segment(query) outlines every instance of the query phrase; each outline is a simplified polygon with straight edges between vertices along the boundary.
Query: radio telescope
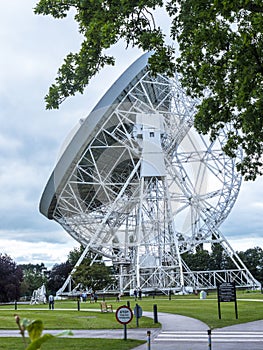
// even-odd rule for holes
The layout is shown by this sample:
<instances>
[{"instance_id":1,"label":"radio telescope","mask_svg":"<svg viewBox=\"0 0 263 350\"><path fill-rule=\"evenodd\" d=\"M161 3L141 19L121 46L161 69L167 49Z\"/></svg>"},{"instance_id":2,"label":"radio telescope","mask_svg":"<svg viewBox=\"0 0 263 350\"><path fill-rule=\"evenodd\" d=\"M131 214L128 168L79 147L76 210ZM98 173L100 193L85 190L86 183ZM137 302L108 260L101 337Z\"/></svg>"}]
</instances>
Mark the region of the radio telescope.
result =
<instances>
[{"instance_id":1,"label":"radio telescope","mask_svg":"<svg viewBox=\"0 0 263 350\"><path fill-rule=\"evenodd\" d=\"M86 247L83 257L90 250L102 256L114 265L118 279L118 290L124 291L137 287L143 290L181 290L186 286L205 288L215 287L218 281L234 280L238 285L251 286L257 283L219 230L219 227L231 210L237 198L241 182L241 176L236 171L236 162L240 160L241 152L236 159L228 158L222 150L226 140L227 129L222 129L214 142L194 131L193 119L198 101L187 96L176 73L173 79L162 75L152 76L147 67L149 54L144 54L128 68L112 86L88 116L81 123L62 154L45 188L40 204L40 210L47 218L57 221L73 238ZM236 266L233 270L198 273L189 270L181 258L181 254L207 244L220 244Z\"/></svg>"}]
</instances>

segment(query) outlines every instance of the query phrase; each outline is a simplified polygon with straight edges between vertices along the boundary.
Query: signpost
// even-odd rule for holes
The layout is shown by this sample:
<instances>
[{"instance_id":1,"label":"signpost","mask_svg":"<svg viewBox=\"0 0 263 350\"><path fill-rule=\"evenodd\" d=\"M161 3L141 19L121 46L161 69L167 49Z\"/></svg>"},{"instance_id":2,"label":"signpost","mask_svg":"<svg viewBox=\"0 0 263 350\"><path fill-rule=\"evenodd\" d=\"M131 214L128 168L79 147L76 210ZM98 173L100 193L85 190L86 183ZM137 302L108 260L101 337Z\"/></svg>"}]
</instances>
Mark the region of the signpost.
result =
<instances>
[{"instance_id":1,"label":"signpost","mask_svg":"<svg viewBox=\"0 0 263 350\"><path fill-rule=\"evenodd\" d=\"M124 325L124 340L127 340L127 324L130 323L133 318L133 314L131 308L125 305L122 306L120 306L116 311L115 315L118 322Z\"/></svg>"},{"instance_id":2,"label":"signpost","mask_svg":"<svg viewBox=\"0 0 263 350\"><path fill-rule=\"evenodd\" d=\"M143 317L142 316L142 309L136 302L136 305L134 309L134 315L136 318L136 327L140 326L139 325L139 318Z\"/></svg>"},{"instance_id":3,"label":"signpost","mask_svg":"<svg viewBox=\"0 0 263 350\"><path fill-rule=\"evenodd\" d=\"M226 282L219 284L217 288L218 300L218 311L219 319L221 319L221 312L220 303L223 302L234 302L235 304L235 311L236 319L238 319L237 305L236 298L236 291L235 284L232 282Z\"/></svg>"}]
</instances>

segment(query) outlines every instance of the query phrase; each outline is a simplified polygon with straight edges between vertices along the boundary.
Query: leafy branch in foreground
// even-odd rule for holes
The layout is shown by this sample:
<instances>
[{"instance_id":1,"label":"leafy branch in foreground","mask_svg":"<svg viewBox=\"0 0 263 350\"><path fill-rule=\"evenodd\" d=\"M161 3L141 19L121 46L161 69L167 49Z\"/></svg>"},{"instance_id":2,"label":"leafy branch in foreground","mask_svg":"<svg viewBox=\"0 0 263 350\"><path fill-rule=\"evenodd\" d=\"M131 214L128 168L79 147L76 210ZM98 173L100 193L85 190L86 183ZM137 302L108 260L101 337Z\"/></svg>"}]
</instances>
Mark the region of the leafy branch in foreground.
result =
<instances>
[{"instance_id":1,"label":"leafy branch in foreground","mask_svg":"<svg viewBox=\"0 0 263 350\"><path fill-rule=\"evenodd\" d=\"M25 346L25 350L37 350L41 349L41 345L47 341L50 340L55 337L66 335L72 335L74 334L70 331L64 331L54 336L55 335L49 334L42 334L42 333L44 329L43 322L40 320L32 320L24 319L21 321L20 317L17 315L15 315L15 320L17 324ZM29 336L30 341L29 345L26 336L26 330Z\"/></svg>"},{"instance_id":2,"label":"leafy branch in foreground","mask_svg":"<svg viewBox=\"0 0 263 350\"><path fill-rule=\"evenodd\" d=\"M72 8L75 12L75 19L79 26L79 32L84 38L78 53L69 53L65 59L63 64L58 71L54 84L50 87L49 92L45 98L47 109L58 108L61 103L69 96L73 95L77 92L83 93L84 89L89 83L91 78L97 74L100 69L107 65L114 65L115 61L114 57L105 54L105 50L123 39L127 45L136 46L145 51L151 50L155 51L151 64L153 71L164 72L169 75L172 75L174 71L174 64L172 58L174 51L171 47L165 45L164 35L159 27L157 27L151 10L163 5L163 0L157 0L136 1L126 0L98 1L88 0L40 0L33 11L37 14L50 15L56 18L64 18ZM155 64L158 62L164 62L161 66Z\"/></svg>"},{"instance_id":3,"label":"leafy branch in foreground","mask_svg":"<svg viewBox=\"0 0 263 350\"><path fill-rule=\"evenodd\" d=\"M208 134L214 140L221 128L230 124L234 126L236 132L228 132L225 153L234 158L242 147L244 158L237 167L246 180L255 180L256 176L263 174L263 83L263 5L261 0L250 1L244 0L205 1L199 0L125 0L40 0L34 10L36 14L50 15L56 18L65 18L73 9L83 40L79 53L69 53L45 99L47 109L57 108L68 97L78 92L82 93L92 77L106 65L114 65L115 58L106 54L106 50L121 41L132 47L136 46L144 51L154 51L149 61L150 70L154 75L158 73L173 76L175 68L181 74L183 84L189 95L200 98L201 102L195 118L195 126L200 133ZM164 28L157 26L157 8L165 8L170 26L170 38L179 43L179 58L172 46L166 43Z\"/></svg>"}]
</instances>

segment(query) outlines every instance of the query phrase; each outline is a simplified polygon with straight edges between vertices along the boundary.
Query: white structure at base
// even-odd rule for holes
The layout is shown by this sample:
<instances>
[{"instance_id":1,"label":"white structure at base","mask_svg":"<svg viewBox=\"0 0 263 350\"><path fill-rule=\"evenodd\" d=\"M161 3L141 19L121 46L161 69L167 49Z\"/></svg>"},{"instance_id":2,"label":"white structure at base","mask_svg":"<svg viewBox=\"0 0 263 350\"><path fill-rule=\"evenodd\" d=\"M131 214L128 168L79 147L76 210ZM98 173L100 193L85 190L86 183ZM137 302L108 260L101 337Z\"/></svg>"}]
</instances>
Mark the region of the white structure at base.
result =
<instances>
[{"instance_id":1,"label":"white structure at base","mask_svg":"<svg viewBox=\"0 0 263 350\"><path fill-rule=\"evenodd\" d=\"M46 294L46 288L44 284L41 287L36 290L34 290L31 299L30 304L35 304L44 303L44 305L47 301Z\"/></svg>"}]
</instances>

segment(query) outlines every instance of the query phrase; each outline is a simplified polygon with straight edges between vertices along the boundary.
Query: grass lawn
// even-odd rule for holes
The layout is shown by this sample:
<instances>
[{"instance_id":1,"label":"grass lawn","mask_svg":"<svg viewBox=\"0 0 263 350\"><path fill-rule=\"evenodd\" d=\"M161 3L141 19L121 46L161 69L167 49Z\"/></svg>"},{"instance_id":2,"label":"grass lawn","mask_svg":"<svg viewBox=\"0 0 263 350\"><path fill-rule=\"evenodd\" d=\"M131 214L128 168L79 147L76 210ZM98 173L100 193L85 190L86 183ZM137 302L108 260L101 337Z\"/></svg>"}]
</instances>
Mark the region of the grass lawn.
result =
<instances>
[{"instance_id":1,"label":"grass lawn","mask_svg":"<svg viewBox=\"0 0 263 350\"><path fill-rule=\"evenodd\" d=\"M145 297L141 300L136 301L130 297L123 297L122 301L118 303L113 299L105 300L112 304L114 311L121 305L126 305L128 301L133 310L137 302L141 306L144 311L153 311L153 305L156 304L159 312L163 312L174 313L191 317L198 319L202 321L212 328L218 328L234 324L259 320L263 318L263 295L260 293L250 293L238 291L237 295L238 315L238 320L235 319L235 310L233 302L225 303L221 303L221 320L218 319L218 311L217 296L215 292L209 294L206 300L200 300L199 296L192 295L184 296L172 296L171 300L164 296L153 297ZM18 305L17 310L14 310L14 305L0 306L0 329L15 329L16 325L14 321L13 314L18 313L21 318L36 319L40 319L44 322L45 329L106 329L123 328L116 320L115 313L102 313L97 311L100 309L100 303L80 303L80 311L78 311L76 300L67 300L65 301L56 301L55 306L55 310L48 310L48 305ZM139 323L140 328L147 328L158 327L158 324L154 324L152 318L142 317ZM136 327L135 317L128 327Z\"/></svg>"},{"instance_id":2,"label":"grass lawn","mask_svg":"<svg viewBox=\"0 0 263 350\"><path fill-rule=\"evenodd\" d=\"M34 320L39 319L43 321L45 329L65 329L63 330L72 329L122 329L124 326L118 323L115 317L115 312L111 313L104 313L92 311L61 310L40 310L36 309L28 310L30 309L12 310L0 310L0 329L18 329L13 316L15 313L19 315L22 320L24 318ZM153 324L152 318L142 317L139 321L140 328L147 328L160 327L160 324ZM127 328L136 328L136 319L133 318L132 322L127 325Z\"/></svg>"},{"instance_id":3,"label":"grass lawn","mask_svg":"<svg viewBox=\"0 0 263 350\"><path fill-rule=\"evenodd\" d=\"M74 338L55 338L45 343L41 346L41 350L54 350L58 349L63 350L102 350L128 350L138 346L144 343L144 341L126 339L128 340L104 339L81 339L72 337ZM12 349L19 350L24 350L24 345L21 338L1 338L0 346L0 350L8 350Z\"/></svg>"},{"instance_id":4,"label":"grass lawn","mask_svg":"<svg viewBox=\"0 0 263 350\"><path fill-rule=\"evenodd\" d=\"M186 316L192 317L200 320L207 324L211 328L219 328L235 324L244 323L263 319L263 303L255 301L238 301L237 304L238 315L238 319L235 318L235 306L233 302L227 303L221 303L221 319L218 318L218 305L216 300L206 299L208 300L189 300L185 301L181 300L172 300L169 305L168 302L158 302L158 311L162 312L175 313Z\"/></svg>"},{"instance_id":5,"label":"grass lawn","mask_svg":"<svg viewBox=\"0 0 263 350\"><path fill-rule=\"evenodd\" d=\"M237 292L237 299L238 319L235 318L235 306L233 302L221 303L221 321L218 317L218 304L216 291L208 295L207 299L203 300L200 300L199 296L190 295L186 296L172 296L171 301L166 298L146 298L139 302L140 306L145 310L150 311L153 309L153 304L156 304L158 308L158 312L174 313L195 318L200 320L207 324L211 329L216 328L220 328L231 325L242 323L250 322L263 319L263 295L259 293L253 293Z\"/></svg>"}]
</instances>

